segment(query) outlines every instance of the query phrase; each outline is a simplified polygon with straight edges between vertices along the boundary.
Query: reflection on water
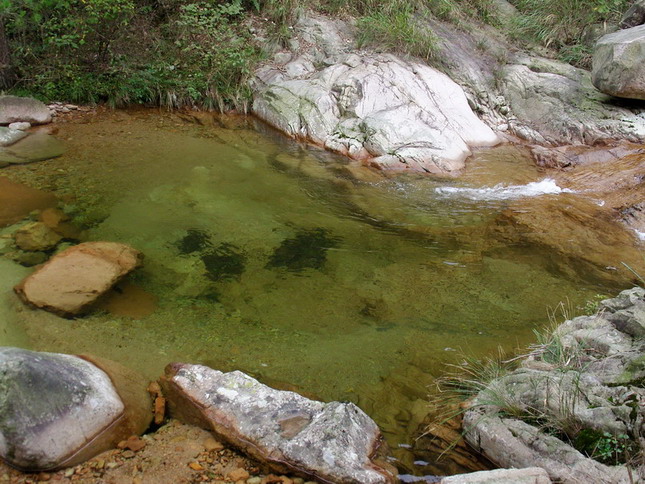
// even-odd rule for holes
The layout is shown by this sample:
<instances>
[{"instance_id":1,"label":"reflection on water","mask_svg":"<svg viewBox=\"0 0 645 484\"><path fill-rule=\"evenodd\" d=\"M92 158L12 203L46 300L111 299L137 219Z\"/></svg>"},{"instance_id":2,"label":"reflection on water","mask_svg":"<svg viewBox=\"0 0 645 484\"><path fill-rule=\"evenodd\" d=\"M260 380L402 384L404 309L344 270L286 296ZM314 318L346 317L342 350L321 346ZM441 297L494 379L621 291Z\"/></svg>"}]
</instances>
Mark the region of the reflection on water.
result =
<instances>
[{"instance_id":1,"label":"reflection on water","mask_svg":"<svg viewBox=\"0 0 645 484\"><path fill-rule=\"evenodd\" d=\"M62 125L60 135L70 147L64 157L27 172L14 171L14 176L41 182L60 196L76 220L89 226L89 239L125 242L145 253L145 266L129 280L156 300L156 311L136 319L101 312L71 321L13 305L14 316L25 329L33 348L75 353L88 352L115 359L142 371L148 378L157 378L166 363L176 360L206 364L221 370L241 369L273 385L294 388L323 399L354 400L381 425L393 447L409 442L426 410L425 397L436 376L441 374L446 363L459 360L459 350L484 356L501 345L509 350L532 339L532 329L545 323L546 308L567 297L575 304L614 288L593 287L589 281L565 279L549 269L549 255L527 246L506 247L490 235L490 226L504 207L505 200L484 202L463 197L439 197L435 189L458 182L411 176L387 178L326 153L240 127L228 129L184 123L168 114L116 112L86 124ZM542 178L515 148L503 148L470 164L488 186L501 182L528 183ZM459 183L477 183L468 173Z\"/></svg>"}]
</instances>

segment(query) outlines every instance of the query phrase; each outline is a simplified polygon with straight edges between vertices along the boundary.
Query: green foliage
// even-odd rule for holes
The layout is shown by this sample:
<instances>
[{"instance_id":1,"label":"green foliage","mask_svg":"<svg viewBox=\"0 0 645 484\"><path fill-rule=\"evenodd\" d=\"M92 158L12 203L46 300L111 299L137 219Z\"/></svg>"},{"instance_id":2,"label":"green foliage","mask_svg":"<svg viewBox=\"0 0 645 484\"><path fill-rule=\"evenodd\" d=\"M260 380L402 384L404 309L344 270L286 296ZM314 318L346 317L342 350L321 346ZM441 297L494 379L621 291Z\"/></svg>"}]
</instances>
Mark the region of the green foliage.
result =
<instances>
[{"instance_id":1,"label":"green foliage","mask_svg":"<svg viewBox=\"0 0 645 484\"><path fill-rule=\"evenodd\" d=\"M513 34L518 39L531 38L545 46L554 48L559 52L561 59L582 66L588 66L590 62L588 47L584 47L584 39L585 29L592 25L608 22L616 22L629 4L630 0L511 0L521 13L516 22Z\"/></svg>"},{"instance_id":2,"label":"green foliage","mask_svg":"<svg viewBox=\"0 0 645 484\"><path fill-rule=\"evenodd\" d=\"M580 431L572 443L576 449L590 457L606 465L616 465L628 463L632 457L639 453L638 444L626 434L613 435L608 432L601 432L590 429L585 429Z\"/></svg>"},{"instance_id":3,"label":"green foliage","mask_svg":"<svg viewBox=\"0 0 645 484\"><path fill-rule=\"evenodd\" d=\"M0 0L3 9L14 66L21 81L12 89L17 93L30 94L45 99L56 99L84 102L105 101L113 105L137 103L151 103L173 107L196 106L225 110L233 107L245 111L250 98L247 80L260 53L251 43L248 32L242 25L246 13L240 0L223 2L172 0L18 0L14 1Z\"/></svg>"},{"instance_id":4,"label":"green foliage","mask_svg":"<svg viewBox=\"0 0 645 484\"><path fill-rule=\"evenodd\" d=\"M437 37L416 18L417 13L409 3L392 3L363 16L358 20L359 38L359 45L370 44L386 50L400 51L429 60L435 57L437 53Z\"/></svg>"}]
</instances>

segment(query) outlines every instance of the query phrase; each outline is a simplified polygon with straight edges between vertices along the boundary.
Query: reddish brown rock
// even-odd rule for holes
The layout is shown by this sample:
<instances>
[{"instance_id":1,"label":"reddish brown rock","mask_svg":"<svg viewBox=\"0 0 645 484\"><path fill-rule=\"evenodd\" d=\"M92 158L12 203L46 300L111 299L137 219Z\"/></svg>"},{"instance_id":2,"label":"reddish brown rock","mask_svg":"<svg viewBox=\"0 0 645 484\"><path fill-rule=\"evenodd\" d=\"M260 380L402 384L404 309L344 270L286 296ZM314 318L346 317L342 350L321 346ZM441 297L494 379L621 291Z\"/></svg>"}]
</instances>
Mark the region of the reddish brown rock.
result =
<instances>
[{"instance_id":1,"label":"reddish brown rock","mask_svg":"<svg viewBox=\"0 0 645 484\"><path fill-rule=\"evenodd\" d=\"M126 245L112 242L88 242L70 248L56 255L42 267L28 277L15 287L16 293L28 304L65 316L77 315L85 310L124 276L140 265L143 257L140 252Z\"/></svg>"}]
</instances>

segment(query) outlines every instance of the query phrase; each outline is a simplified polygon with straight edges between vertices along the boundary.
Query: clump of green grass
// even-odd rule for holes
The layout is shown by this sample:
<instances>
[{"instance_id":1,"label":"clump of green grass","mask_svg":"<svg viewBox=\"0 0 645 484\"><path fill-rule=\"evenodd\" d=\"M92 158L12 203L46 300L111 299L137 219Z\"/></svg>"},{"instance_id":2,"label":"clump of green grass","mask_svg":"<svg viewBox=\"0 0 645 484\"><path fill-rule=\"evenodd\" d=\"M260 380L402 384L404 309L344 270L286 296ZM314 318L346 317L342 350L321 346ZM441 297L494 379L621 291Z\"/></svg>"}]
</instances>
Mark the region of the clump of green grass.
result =
<instances>
[{"instance_id":1,"label":"clump of green grass","mask_svg":"<svg viewBox=\"0 0 645 484\"><path fill-rule=\"evenodd\" d=\"M593 24L612 23L617 23L623 13L629 5L630 0L511 0L521 13L516 20L512 33L515 38L520 39L530 38L543 45L555 49L563 60L585 67L589 67L591 58L589 50L583 40L586 29Z\"/></svg>"},{"instance_id":2,"label":"clump of green grass","mask_svg":"<svg viewBox=\"0 0 645 484\"><path fill-rule=\"evenodd\" d=\"M408 4L400 3L378 10L359 18L357 26L359 31L359 45L373 45L385 50L404 52L427 60L431 60L436 57L438 51L437 38L429 29L419 22L416 10Z\"/></svg>"}]
</instances>

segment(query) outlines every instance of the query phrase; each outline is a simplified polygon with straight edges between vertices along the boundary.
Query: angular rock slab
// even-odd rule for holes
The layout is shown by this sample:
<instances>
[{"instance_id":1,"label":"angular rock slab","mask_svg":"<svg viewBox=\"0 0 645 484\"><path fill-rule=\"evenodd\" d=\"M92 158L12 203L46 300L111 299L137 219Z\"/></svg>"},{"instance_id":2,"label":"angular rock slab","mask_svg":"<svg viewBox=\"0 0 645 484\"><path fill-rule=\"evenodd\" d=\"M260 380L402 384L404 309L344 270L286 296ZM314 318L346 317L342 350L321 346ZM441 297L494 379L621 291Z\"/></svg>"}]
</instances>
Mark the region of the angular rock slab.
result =
<instances>
[{"instance_id":1,"label":"angular rock slab","mask_svg":"<svg viewBox=\"0 0 645 484\"><path fill-rule=\"evenodd\" d=\"M645 24L603 36L597 43L594 49L592 75L592 81L595 87L607 94L624 98L645 100Z\"/></svg>"},{"instance_id":2,"label":"angular rock slab","mask_svg":"<svg viewBox=\"0 0 645 484\"><path fill-rule=\"evenodd\" d=\"M52 118L49 108L42 102L32 98L13 96L0 96L0 125L5 125L17 122L28 122L32 124L45 124L51 122Z\"/></svg>"},{"instance_id":3,"label":"angular rock slab","mask_svg":"<svg viewBox=\"0 0 645 484\"><path fill-rule=\"evenodd\" d=\"M421 171L436 173L445 173L462 169L472 147L496 145L502 140L473 113L462 89L446 75L426 65L407 61L392 55L371 54L338 56L335 64L317 71L311 59L303 56L281 67L265 67L256 73L258 86L254 95L253 111L257 116L289 135L304 139L355 159L370 160L372 165L385 169Z\"/></svg>"},{"instance_id":4,"label":"angular rock slab","mask_svg":"<svg viewBox=\"0 0 645 484\"><path fill-rule=\"evenodd\" d=\"M625 13L622 18L619 25L621 29L625 29L633 27L640 25L645 24L645 0L636 0L632 5Z\"/></svg>"},{"instance_id":5,"label":"angular rock slab","mask_svg":"<svg viewBox=\"0 0 645 484\"><path fill-rule=\"evenodd\" d=\"M140 265L143 257L140 252L126 245L112 242L86 242L70 248L58 254L14 288L16 293L28 304L65 316L73 316L82 312L128 273Z\"/></svg>"},{"instance_id":6,"label":"angular rock slab","mask_svg":"<svg viewBox=\"0 0 645 484\"><path fill-rule=\"evenodd\" d=\"M171 414L181 420L213 430L216 435L258 459L266 462L278 472L292 472L323 482L363 484L396 483L396 472L389 464L380 462L374 457L385 445L377 425L354 404L337 402L325 403L311 400L292 392L275 390L238 371L223 373L201 365L175 363L167 366L161 383L170 406Z\"/></svg>"},{"instance_id":7,"label":"angular rock slab","mask_svg":"<svg viewBox=\"0 0 645 484\"><path fill-rule=\"evenodd\" d=\"M131 371L111 362L112 368L118 367L114 381L105 371L80 357L61 354L33 352L17 348L0 347L0 457L9 464L22 470L31 471L48 470L77 464L116 445L122 439L145 430L151 420L150 403L145 391L145 384L142 378L138 381ZM139 392L131 390L136 384L141 387Z\"/></svg>"}]
</instances>

